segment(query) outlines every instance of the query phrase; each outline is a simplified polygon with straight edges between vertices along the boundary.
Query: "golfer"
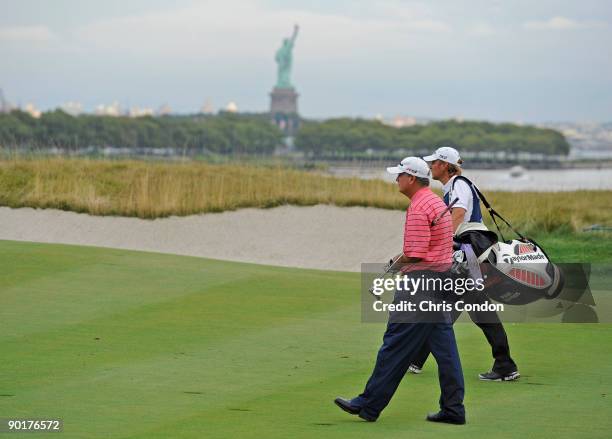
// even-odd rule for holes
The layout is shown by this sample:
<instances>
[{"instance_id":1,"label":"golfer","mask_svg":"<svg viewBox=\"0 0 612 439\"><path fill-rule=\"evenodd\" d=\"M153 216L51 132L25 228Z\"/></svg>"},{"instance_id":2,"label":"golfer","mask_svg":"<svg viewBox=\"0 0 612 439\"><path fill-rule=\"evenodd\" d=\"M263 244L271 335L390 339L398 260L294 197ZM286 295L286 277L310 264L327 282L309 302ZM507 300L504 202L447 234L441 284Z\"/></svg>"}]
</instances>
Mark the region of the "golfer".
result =
<instances>
[{"instance_id":1,"label":"golfer","mask_svg":"<svg viewBox=\"0 0 612 439\"><path fill-rule=\"evenodd\" d=\"M444 200L447 205L455 200L451 213L454 232L460 234L462 225L469 223L482 223L482 216L480 208L480 201L474 188L464 178L457 178L461 173L461 167L462 161L457 150L450 147L440 147L433 154L424 158L430 165L432 178L439 181L443 184ZM510 349L506 333L496 311L478 312L473 311L468 313L472 320L483 332L491 347L494 363L491 371L479 374L479 379L485 381L511 381L520 378L520 374L514 361L510 355ZM413 373L420 373L430 351L425 346L415 358L410 366L409 371ZM486 300L486 297L473 294L471 299L477 302ZM460 313L453 313L453 320L457 319Z\"/></svg>"},{"instance_id":2,"label":"golfer","mask_svg":"<svg viewBox=\"0 0 612 439\"><path fill-rule=\"evenodd\" d=\"M400 382L407 371L411 361L424 346L433 353L438 365L441 394L439 401L441 411L427 416L427 421L457 424L465 424L463 375L450 315L441 312L442 319L430 323L419 321L411 323L398 322L390 313L389 320L383 339L383 343L378 353L375 366L362 394L352 399L336 398L334 402L343 410L371 422L376 421L383 409L388 405ZM407 212L404 233L403 254L400 261L406 264L401 270L408 276L448 277L447 271L452 259L452 228L451 219L442 200L429 189L429 168L426 162L417 157L407 157L396 167L386 168L389 173L397 175L396 179L400 192L412 200ZM398 290L395 294L395 303L404 291Z\"/></svg>"}]
</instances>

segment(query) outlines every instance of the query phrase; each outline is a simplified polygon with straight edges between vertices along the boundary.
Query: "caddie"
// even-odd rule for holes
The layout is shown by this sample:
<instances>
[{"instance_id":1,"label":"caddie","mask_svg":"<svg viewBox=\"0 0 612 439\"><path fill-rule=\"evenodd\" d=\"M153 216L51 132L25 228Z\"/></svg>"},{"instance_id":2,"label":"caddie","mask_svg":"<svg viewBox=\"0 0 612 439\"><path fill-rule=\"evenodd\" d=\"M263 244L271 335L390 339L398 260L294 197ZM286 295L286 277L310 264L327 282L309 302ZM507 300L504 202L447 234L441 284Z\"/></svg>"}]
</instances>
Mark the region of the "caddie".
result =
<instances>
[{"instance_id":1,"label":"caddie","mask_svg":"<svg viewBox=\"0 0 612 439\"><path fill-rule=\"evenodd\" d=\"M454 234L459 235L464 227L472 223L482 223L482 217L479 198L471 182L461 175L461 167L462 161L458 151L451 147L440 147L431 155L424 157L431 169L432 178L439 181L443 184L444 201L446 205L453 203L451 211ZM510 355L510 349L506 332L498 316L495 311L479 312L470 311L469 315L472 320L483 332L491 347L494 363L490 372L479 373L479 379L485 381L512 381L521 377L516 364ZM426 345L413 360L409 368L410 373L420 373L429 353ZM487 300L482 295L472 294L471 299L477 302ZM460 313L454 313L453 319L457 319Z\"/></svg>"}]
</instances>

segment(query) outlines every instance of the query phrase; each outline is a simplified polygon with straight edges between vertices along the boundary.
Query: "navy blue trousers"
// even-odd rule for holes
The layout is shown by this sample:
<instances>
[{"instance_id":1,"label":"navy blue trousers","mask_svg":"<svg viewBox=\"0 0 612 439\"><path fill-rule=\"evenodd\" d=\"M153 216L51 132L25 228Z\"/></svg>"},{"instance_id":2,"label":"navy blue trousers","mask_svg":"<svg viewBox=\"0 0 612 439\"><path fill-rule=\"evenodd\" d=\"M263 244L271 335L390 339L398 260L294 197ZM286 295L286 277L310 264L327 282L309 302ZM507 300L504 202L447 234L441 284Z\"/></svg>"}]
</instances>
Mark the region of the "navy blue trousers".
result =
<instances>
[{"instance_id":1,"label":"navy blue trousers","mask_svg":"<svg viewBox=\"0 0 612 439\"><path fill-rule=\"evenodd\" d=\"M361 408L362 413L371 418L377 418L381 412L388 404L400 383L413 359L424 345L428 346L438 365L438 371L441 393L439 402L441 411L452 416L461 418L465 418L465 410L463 405L464 391L464 384L462 370L453 328L451 322L437 323L393 323L389 322L383 338L383 344L378 353L375 367L363 393L351 401L352 405Z\"/></svg>"}]
</instances>

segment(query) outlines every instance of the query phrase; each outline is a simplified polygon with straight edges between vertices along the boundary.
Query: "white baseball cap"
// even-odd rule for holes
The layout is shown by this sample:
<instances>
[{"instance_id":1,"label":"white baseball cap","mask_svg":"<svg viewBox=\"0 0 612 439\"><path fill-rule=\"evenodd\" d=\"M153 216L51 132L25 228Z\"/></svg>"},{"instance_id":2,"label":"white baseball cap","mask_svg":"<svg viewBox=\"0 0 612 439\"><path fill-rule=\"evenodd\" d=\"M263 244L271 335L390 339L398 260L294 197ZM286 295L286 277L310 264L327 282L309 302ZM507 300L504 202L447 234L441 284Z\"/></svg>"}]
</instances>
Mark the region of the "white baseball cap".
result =
<instances>
[{"instance_id":1,"label":"white baseball cap","mask_svg":"<svg viewBox=\"0 0 612 439\"><path fill-rule=\"evenodd\" d=\"M422 159L417 157L407 157L402 160L398 166L392 167L387 167L387 172L394 174L399 174L406 173L422 178L428 178L431 172L429 167L427 163Z\"/></svg>"},{"instance_id":2,"label":"white baseball cap","mask_svg":"<svg viewBox=\"0 0 612 439\"><path fill-rule=\"evenodd\" d=\"M451 147L440 147L431 155L422 158L426 161L429 162L436 160L444 161L451 164L459 166L461 164L461 160L459 154L457 150Z\"/></svg>"}]
</instances>

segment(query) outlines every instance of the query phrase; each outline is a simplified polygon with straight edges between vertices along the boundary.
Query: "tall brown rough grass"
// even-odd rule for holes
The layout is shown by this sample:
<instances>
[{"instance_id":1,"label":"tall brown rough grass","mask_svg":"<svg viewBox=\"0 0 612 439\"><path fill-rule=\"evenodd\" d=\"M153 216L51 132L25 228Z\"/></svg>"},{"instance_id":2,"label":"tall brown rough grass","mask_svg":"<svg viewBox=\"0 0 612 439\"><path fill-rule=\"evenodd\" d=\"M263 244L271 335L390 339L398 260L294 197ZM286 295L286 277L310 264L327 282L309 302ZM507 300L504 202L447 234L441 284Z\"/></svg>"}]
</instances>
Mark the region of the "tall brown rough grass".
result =
<instances>
[{"instance_id":1,"label":"tall brown rough grass","mask_svg":"<svg viewBox=\"0 0 612 439\"><path fill-rule=\"evenodd\" d=\"M408 201L398 193L394 185L380 181L337 178L275 166L231 165L215 165L199 163L162 163L138 161L113 161L57 158L45 159L15 159L0 161L0 205L15 207L54 208L99 215L136 216L142 218L154 218L175 215L180 216L199 213L224 211L247 207L271 207L287 204L297 205L332 204L340 206L368 206L389 209L405 209ZM576 231L587 225L596 224L612 225L612 191L579 191L554 193L520 192L487 192L487 196L496 209L514 224L527 232Z\"/></svg>"}]
</instances>

